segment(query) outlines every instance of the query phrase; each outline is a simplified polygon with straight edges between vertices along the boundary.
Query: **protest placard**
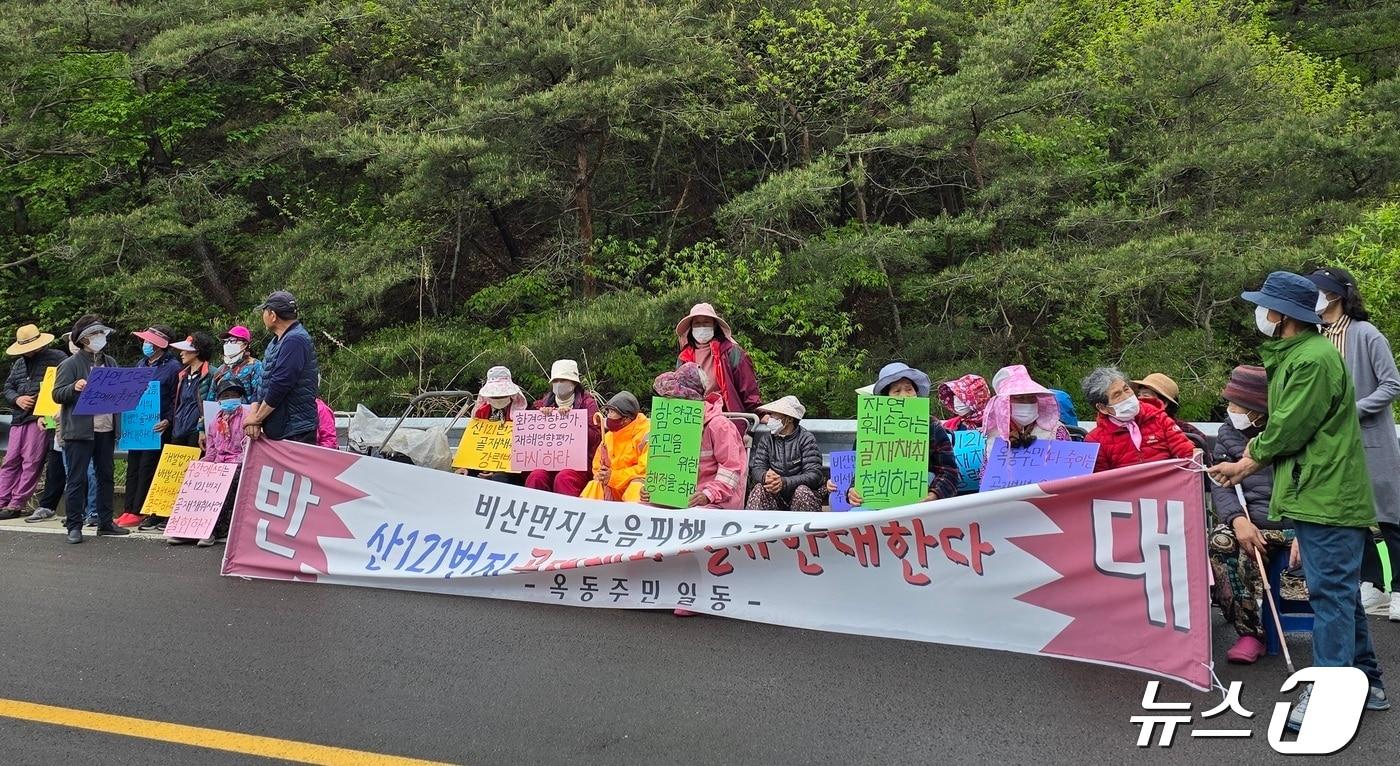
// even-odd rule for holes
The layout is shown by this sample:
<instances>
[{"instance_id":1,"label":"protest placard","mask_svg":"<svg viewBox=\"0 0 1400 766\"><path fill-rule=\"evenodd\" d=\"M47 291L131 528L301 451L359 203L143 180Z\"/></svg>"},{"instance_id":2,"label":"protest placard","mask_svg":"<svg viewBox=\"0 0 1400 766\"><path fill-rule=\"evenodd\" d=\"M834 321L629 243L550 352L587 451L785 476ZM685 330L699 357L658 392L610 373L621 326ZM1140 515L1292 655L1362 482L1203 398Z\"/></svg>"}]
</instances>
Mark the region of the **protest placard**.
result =
<instances>
[{"instance_id":1,"label":"protest placard","mask_svg":"<svg viewBox=\"0 0 1400 766\"><path fill-rule=\"evenodd\" d=\"M1037 440L1027 447L1014 449L1002 438L994 441L986 461L980 486L981 492L1093 474L1099 445L1095 443L1051 440Z\"/></svg>"},{"instance_id":2,"label":"protest placard","mask_svg":"<svg viewBox=\"0 0 1400 766\"><path fill-rule=\"evenodd\" d=\"M975 492L979 490L986 453L986 438L980 431L970 430L960 430L951 433L955 458L959 469L959 480L958 493Z\"/></svg>"},{"instance_id":3,"label":"protest placard","mask_svg":"<svg viewBox=\"0 0 1400 766\"><path fill-rule=\"evenodd\" d=\"M878 510L919 502L927 496L929 483L929 399L922 397L897 397L863 396L858 402L855 487L862 497L864 508Z\"/></svg>"},{"instance_id":4,"label":"protest placard","mask_svg":"<svg viewBox=\"0 0 1400 766\"><path fill-rule=\"evenodd\" d=\"M469 423L460 442L452 463L453 467L486 472L513 472L511 465L511 448L513 437L514 424L509 421L494 421L474 418Z\"/></svg>"},{"instance_id":5,"label":"protest placard","mask_svg":"<svg viewBox=\"0 0 1400 766\"><path fill-rule=\"evenodd\" d=\"M154 377L154 369L149 367L128 368L108 367L98 367L91 370L86 379L86 384L73 411L78 415L90 415L115 414L129 411L135 408L146 391L148 384Z\"/></svg>"},{"instance_id":6,"label":"protest placard","mask_svg":"<svg viewBox=\"0 0 1400 766\"><path fill-rule=\"evenodd\" d=\"M848 512L852 507L847 498L848 492L854 481L856 460L856 451L842 451L830 453L830 478L836 487L836 492L831 495L829 499L830 508L834 512Z\"/></svg>"},{"instance_id":7,"label":"protest placard","mask_svg":"<svg viewBox=\"0 0 1400 766\"><path fill-rule=\"evenodd\" d=\"M527 472L540 469L553 472L567 469L585 472L589 471L587 450L588 432L587 410L573 409L566 412L545 413L535 410L518 411L513 414L514 425L511 449L511 470L518 472Z\"/></svg>"},{"instance_id":8,"label":"protest placard","mask_svg":"<svg viewBox=\"0 0 1400 766\"><path fill-rule=\"evenodd\" d=\"M57 367L52 365L45 372L32 414L38 417L50 417L57 416L60 411L59 405L53 398L56 377Z\"/></svg>"},{"instance_id":9,"label":"protest placard","mask_svg":"<svg viewBox=\"0 0 1400 766\"><path fill-rule=\"evenodd\" d=\"M154 429L160 418L160 381L152 380L135 408L121 414L121 434L118 443L118 449L130 451L157 450L161 449L161 434Z\"/></svg>"},{"instance_id":10,"label":"protest placard","mask_svg":"<svg viewBox=\"0 0 1400 766\"><path fill-rule=\"evenodd\" d=\"M169 517L184 480L185 471L189 464L200 458L200 448L174 445L166 445L162 450L155 474L141 511L142 515L153 515L163 517Z\"/></svg>"},{"instance_id":11,"label":"protest placard","mask_svg":"<svg viewBox=\"0 0 1400 766\"><path fill-rule=\"evenodd\" d=\"M646 482L646 486L651 502L664 507L685 508L696 491L699 471L699 457L703 427L704 402L656 397L653 401Z\"/></svg>"},{"instance_id":12,"label":"protest placard","mask_svg":"<svg viewBox=\"0 0 1400 766\"><path fill-rule=\"evenodd\" d=\"M209 463L196 461L188 465L163 536L201 539L209 537L212 533L238 470L238 463Z\"/></svg>"}]
</instances>

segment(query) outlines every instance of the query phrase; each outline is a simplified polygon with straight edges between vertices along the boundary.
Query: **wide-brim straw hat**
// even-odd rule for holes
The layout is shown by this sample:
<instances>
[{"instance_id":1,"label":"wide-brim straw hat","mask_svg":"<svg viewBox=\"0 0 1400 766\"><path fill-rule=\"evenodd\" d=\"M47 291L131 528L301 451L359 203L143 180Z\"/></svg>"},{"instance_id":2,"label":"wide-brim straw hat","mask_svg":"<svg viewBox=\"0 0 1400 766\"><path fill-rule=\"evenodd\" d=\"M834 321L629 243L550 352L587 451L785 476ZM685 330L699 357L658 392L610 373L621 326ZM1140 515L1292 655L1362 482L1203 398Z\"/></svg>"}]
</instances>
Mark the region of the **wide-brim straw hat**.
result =
<instances>
[{"instance_id":1,"label":"wide-brim straw hat","mask_svg":"<svg viewBox=\"0 0 1400 766\"><path fill-rule=\"evenodd\" d=\"M33 324L27 324L18 328L16 332L16 342L7 348L7 355L18 356L47 347L55 340L55 336L49 333L40 332L39 328Z\"/></svg>"}]
</instances>

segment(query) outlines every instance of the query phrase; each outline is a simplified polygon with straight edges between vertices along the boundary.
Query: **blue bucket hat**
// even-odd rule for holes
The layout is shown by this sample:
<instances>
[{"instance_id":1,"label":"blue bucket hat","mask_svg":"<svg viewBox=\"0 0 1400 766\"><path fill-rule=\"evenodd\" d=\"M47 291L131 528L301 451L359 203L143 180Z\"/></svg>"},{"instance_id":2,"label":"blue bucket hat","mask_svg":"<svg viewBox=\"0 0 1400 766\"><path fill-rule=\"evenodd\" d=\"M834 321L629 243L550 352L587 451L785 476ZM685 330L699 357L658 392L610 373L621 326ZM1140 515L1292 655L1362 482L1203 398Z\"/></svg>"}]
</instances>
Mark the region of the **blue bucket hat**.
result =
<instances>
[{"instance_id":1,"label":"blue bucket hat","mask_svg":"<svg viewBox=\"0 0 1400 766\"><path fill-rule=\"evenodd\" d=\"M929 397L931 381L928 375L902 362L893 362L882 367L874 388L874 394L883 396L888 389L901 379L907 379L913 382L920 397Z\"/></svg>"},{"instance_id":2,"label":"blue bucket hat","mask_svg":"<svg viewBox=\"0 0 1400 766\"><path fill-rule=\"evenodd\" d=\"M1295 320L1309 324L1320 324L1322 320L1315 310L1318 296L1318 288L1311 279L1289 272L1277 271L1270 274L1259 291L1244 292L1241 296L1244 300L1276 311Z\"/></svg>"}]
</instances>

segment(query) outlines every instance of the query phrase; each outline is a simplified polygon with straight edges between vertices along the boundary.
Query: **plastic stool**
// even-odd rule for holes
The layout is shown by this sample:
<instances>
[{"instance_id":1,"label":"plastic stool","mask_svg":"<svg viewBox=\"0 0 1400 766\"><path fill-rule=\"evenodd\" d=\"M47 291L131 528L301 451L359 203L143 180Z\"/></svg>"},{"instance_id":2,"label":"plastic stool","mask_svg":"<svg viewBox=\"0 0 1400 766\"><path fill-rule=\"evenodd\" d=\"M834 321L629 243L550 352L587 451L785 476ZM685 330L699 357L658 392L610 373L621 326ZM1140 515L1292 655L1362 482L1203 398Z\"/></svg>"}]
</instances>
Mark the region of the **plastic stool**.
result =
<instances>
[{"instance_id":1,"label":"plastic stool","mask_svg":"<svg viewBox=\"0 0 1400 766\"><path fill-rule=\"evenodd\" d=\"M1282 574L1288 567L1288 550L1281 550L1270 555L1266 563L1268 583L1272 597L1264 599L1264 610L1261 616L1266 635L1267 654L1272 655L1281 654L1284 637L1278 634L1271 613L1277 611L1284 634L1306 633L1311 634L1313 630L1314 616L1310 603L1306 601L1285 600L1281 598L1280 583Z\"/></svg>"}]
</instances>

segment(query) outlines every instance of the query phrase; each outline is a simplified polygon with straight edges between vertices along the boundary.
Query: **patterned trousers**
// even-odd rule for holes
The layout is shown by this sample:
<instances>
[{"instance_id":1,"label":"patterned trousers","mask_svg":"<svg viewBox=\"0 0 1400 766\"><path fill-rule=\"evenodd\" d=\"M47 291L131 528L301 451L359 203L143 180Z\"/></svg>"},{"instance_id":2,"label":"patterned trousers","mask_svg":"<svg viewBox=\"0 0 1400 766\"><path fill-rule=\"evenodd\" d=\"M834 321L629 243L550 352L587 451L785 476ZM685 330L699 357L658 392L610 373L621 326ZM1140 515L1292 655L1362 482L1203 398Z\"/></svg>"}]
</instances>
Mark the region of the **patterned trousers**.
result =
<instances>
[{"instance_id":1,"label":"patterned trousers","mask_svg":"<svg viewBox=\"0 0 1400 766\"><path fill-rule=\"evenodd\" d=\"M823 500L813 489L805 485L801 485L795 489L790 501L784 501L780 495L769 492L760 484L752 489L747 499L746 508L752 510L786 510L800 512L821 512L823 508Z\"/></svg>"},{"instance_id":2,"label":"patterned trousers","mask_svg":"<svg viewBox=\"0 0 1400 766\"><path fill-rule=\"evenodd\" d=\"M1213 597L1226 619L1230 621L1240 636L1253 636L1263 641L1264 630L1260 615L1260 602L1265 596L1263 581L1253 556L1240 551L1233 528L1227 525L1219 525L1212 530L1209 542L1209 555L1214 577ZM1267 545L1263 557L1265 562L1278 551L1287 551L1294 537L1293 530L1259 529Z\"/></svg>"}]
</instances>

